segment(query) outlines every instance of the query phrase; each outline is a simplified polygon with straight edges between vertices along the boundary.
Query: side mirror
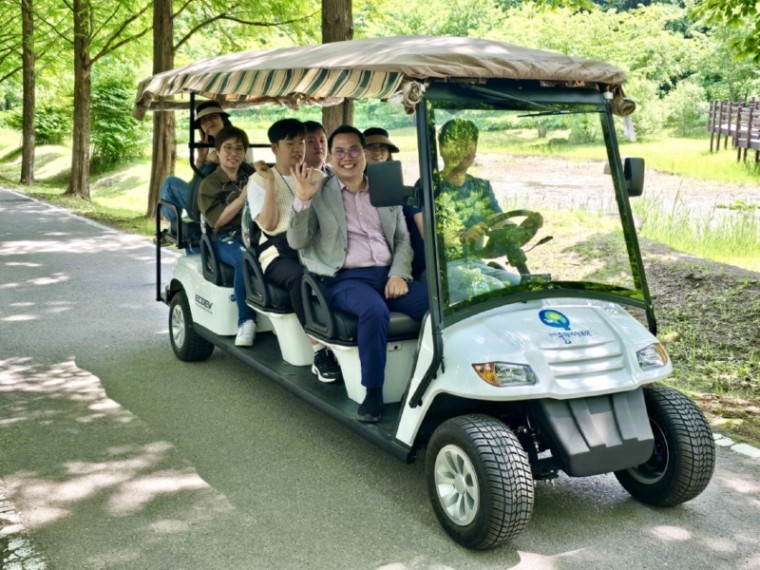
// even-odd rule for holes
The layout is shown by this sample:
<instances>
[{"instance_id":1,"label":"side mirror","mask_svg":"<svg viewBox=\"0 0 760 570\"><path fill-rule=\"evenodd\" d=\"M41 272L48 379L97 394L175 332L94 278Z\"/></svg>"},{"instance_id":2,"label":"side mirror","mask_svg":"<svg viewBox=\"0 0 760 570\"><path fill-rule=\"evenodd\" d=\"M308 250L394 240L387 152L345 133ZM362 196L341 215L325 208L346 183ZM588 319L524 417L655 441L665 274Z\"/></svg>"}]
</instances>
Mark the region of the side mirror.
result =
<instances>
[{"instance_id":1,"label":"side mirror","mask_svg":"<svg viewBox=\"0 0 760 570\"><path fill-rule=\"evenodd\" d=\"M643 194L645 167L643 158L625 158L624 163L624 177L626 181L628 193L629 197L637 197Z\"/></svg>"},{"instance_id":2,"label":"side mirror","mask_svg":"<svg viewBox=\"0 0 760 570\"><path fill-rule=\"evenodd\" d=\"M404 186L402 170L400 161L393 160L384 162L369 164L367 168L367 175L369 184L370 198L371 204L376 207L383 207L404 205L406 196L410 190Z\"/></svg>"}]
</instances>

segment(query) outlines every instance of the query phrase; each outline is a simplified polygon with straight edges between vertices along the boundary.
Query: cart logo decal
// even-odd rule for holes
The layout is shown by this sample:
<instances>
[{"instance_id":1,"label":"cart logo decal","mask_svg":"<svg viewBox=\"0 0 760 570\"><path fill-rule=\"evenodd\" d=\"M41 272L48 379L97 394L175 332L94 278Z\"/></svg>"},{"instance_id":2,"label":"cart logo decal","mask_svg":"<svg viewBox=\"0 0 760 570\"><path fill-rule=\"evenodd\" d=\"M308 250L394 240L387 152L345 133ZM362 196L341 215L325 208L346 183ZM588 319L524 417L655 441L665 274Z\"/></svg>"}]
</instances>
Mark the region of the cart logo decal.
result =
<instances>
[{"instance_id":1,"label":"cart logo decal","mask_svg":"<svg viewBox=\"0 0 760 570\"><path fill-rule=\"evenodd\" d=\"M212 307L213 303L210 301L197 294L196 293L195 298L195 303L206 311L211 312Z\"/></svg>"},{"instance_id":2,"label":"cart logo decal","mask_svg":"<svg viewBox=\"0 0 760 570\"><path fill-rule=\"evenodd\" d=\"M570 331L570 320L561 312L554 310L543 310L539 312L539 318L544 325L556 328L561 328L567 331Z\"/></svg>"}]
</instances>

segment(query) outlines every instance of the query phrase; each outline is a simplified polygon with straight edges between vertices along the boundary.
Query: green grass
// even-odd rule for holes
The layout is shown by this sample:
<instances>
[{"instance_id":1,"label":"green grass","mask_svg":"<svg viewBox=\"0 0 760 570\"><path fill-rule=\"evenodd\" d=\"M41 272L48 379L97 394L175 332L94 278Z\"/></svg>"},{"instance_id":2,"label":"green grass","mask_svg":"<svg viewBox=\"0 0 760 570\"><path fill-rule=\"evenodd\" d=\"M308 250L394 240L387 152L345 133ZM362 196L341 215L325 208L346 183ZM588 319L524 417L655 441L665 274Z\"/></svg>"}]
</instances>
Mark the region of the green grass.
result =
<instances>
[{"instance_id":1,"label":"green grass","mask_svg":"<svg viewBox=\"0 0 760 570\"><path fill-rule=\"evenodd\" d=\"M641 198L632 204L634 211L643 221L640 235L654 241L665 244L674 249L692 254L699 257L760 272L760 226L756 212L756 208L748 205L744 208L732 209L731 215L723 215L718 211L714 211L701 219L683 203L676 201L675 206L668 211L659 201L646 198Z\"/></svg>"}]
</instances>

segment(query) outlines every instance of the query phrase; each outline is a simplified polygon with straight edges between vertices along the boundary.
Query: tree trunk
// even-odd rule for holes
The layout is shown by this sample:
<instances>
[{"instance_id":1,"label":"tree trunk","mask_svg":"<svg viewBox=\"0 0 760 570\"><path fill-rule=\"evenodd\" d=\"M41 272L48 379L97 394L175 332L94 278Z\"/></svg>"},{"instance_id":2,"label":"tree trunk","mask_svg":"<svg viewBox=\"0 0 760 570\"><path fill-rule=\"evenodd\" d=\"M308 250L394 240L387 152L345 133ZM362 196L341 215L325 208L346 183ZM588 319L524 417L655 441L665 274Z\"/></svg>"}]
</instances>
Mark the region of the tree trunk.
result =
<instances>
[{"instance_id":1,"label":"tree trunk","mask_svg":"<svg viewBox=\"0 0 760 570\"><path fill-rule=\"evenodd\" d=\"M173 111L153 111L153 118L152 162L148 201L147 216L152 219L156 214L156 207L159 196L160 185L166 177L173 173L176 160L176 150L175 119ZM153 7L153 31L154 39L153 62L153 74L173 69L174 63L172 4L171 0L154 0Z\"/></svg>"},{"instance_id":2,"label":"tree trunk","mask_svg":"<svg viewBox=\"0 0 760 570\"><path fill-rule=\"evenodd\" d=\"M34 20L33 15L33 0L22 0L21 4L22 14L22 32L23 50L22 55L23 77L23 112L21 176L20 180L21 184L30 185L34 184L35 132L35 109L36 105L35 88Z\"/></svg>"},{"instance_id":3,"label":"tree trunk","mask_svg":"<svg viewBox=\"0 0 760 570\"><path fill-rule=\"evenodd\" d=\"M354 32L352 10L352 0L322 0L322 42L327 43L353 39ZM328 135L336 128L343 124L353 124L354 109L352 100L346 100L340 105L324 108L322 114L323 124Z\"/></svg>"},{"instance_id":4,"label":"tree trunk","mask_svg":"<svg viewBox=\"0 0 760 570\"><path fill-rule=\"evenodd\" d=\"M74 69L75 73L74 90L74 118L71 171L70 180L66 193L90 200L89 177L90 158L91 106L91 70L92 66L89 52L91 36L91 7L90 0L73 0L74 22Z\"/></svg>"}]
</instances>

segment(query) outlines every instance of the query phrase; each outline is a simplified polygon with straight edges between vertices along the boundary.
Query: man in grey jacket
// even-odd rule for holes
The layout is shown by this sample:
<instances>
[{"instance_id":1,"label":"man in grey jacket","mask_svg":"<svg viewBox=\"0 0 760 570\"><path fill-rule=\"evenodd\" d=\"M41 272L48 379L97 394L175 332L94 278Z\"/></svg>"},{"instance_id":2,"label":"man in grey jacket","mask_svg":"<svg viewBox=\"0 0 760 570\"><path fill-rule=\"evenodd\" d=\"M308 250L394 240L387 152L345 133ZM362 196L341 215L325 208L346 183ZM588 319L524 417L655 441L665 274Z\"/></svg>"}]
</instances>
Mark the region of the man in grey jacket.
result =
<instances>
[{"instance_id":1,"label":"man in grey jacket","mask_svg":"<svg viewBox=\"0 0 760 570\"><path fill-rule=\"evenodd\" d=\"M402 312L417 320L423 317L428 308L427 291L421 283L412 281L411 272L412 251L408 232L401 206L376 208L371 205L365 172L364 137L358 129L345 125L334 130L328 141L328 158L334 174L316 182L311 181L312 169L303 164L293 173L297 190L287 234L289 245L300 252L302 261L311 273L324 277L330 306L357 315L357 341L361 363L362 383L367 389L367 396L358 409L357 420L377 423L382 417L383 409L382 390L386 362L387 338L390 311Z\"/></svg>"}]
</instances>

